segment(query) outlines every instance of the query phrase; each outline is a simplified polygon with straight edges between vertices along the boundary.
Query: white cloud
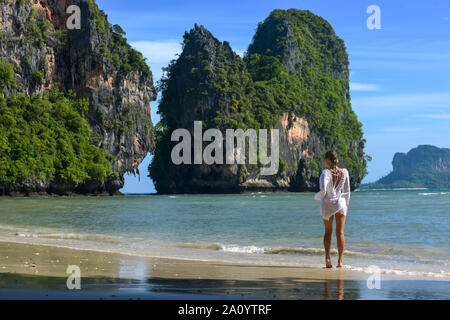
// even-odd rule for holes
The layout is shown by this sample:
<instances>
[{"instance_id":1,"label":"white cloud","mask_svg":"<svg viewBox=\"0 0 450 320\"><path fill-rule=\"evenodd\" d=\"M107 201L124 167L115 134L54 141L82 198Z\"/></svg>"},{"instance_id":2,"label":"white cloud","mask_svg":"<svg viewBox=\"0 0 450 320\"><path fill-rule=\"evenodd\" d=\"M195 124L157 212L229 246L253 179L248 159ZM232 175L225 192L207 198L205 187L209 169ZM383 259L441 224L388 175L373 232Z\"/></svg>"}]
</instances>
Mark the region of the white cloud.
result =
<instances>
[{"instance_id":1,"label":"white cloud","mask_svg":"<svg viewBox=\"0 0 450 320\"><path fill-rule=\"evenodd\" d=\"M165 41L140 41L132 42L131 44L134 48L142 53L147 60L147 62L153 74L155 83L162 78L162 68L167 67L171 60L175 59L177 54L180 54L182 50L181 42L174 40L167 40Z\"/></svg>"},{"instance_id":2,"label":"white cloud","mask_svg":"<svg viewBox=\"0 0 450 320\"><path fill-rule=\"evenodd\" d=\"M147 60L148 65L149 65L154 76L154 82L158 81L162 75L162 68L167 67L170 61L177 58L177 54L181 54L182 50L182 46L180 42L176 40L167 40L163 41L141 41L131 42L132 47L141 52ZM245 50L234 50L239 56L243 57Z\"/></svg>"},{"instance_id":3,"label":"white cloud","mask_svg":"<svg viewBox=\"0 0 450 320\"><path fill-rule=\"evenodd\" d=\"M391 73L393 69L412 70L418 70L434 68L440 70L447 69L450 61L450 55L448 49L448 42L440 42L428 43L424 46L423 41L416 40L405 43L403 42L396 43L388 42L381 42L377 44L378 48L363 46L355 46L349 49L350 62L352 69L359 70L371 70L383 68L389 68Z\"/></svg>"},{"instance_id":4,"label":"white cloud","mask_svg":"<svg viewBox=\"0 0 450 320\"><path fill-rule=\"evenodd\" d=\"M236 54L240 56L242 58L243 58L246 51L247 50L234 50Z\"/></svg>"},{"instance_id":5,"label":"white cloud","mask_svg":"<svg viewBox=\"0 0 450 320\"><path fill-rule=\"evenodd\" d=\"M131 45L139 51L147 58L149 63L168 63L177 56L174 55L181 53L181 44L177 41L171 40L158 42L156 41L142 41L132 42Z\"/></svg>"},{"instance_id":6,"label":"white cloud","mask_svg":"<svg viewBox=\"0 0 450 320\"><path fill-rule=\"evenodd\" d=\"M415 115L415 117L420 118L432 119L443 120L450 120L450 113L432 113L430 114L421 114Z\"/></svg>"},{"instance_id":7,"label":"white cloud","mask_svg":"<svg viewBox=\"0 0 450 320\"><path fill-rule=\"evenodd\" d=\"M353 91L379 91L380 89L380 87L378 85L374 84L364 83L354 82L350 82L350 90Z\"/></svg>"},{"instance_id":8,"label":"white cloud","mask_svg":"<svg viewBox=\"0 0 450 320\"><path fill-rule=\"evenodd\" d=\"M423 129L416 127L404 127L398 126L400 127L394 127L380 128L380 131L386 133L398 134L405 133L409 133L421 131Z\"/></svg>"},{"instance_id":9,"label":"white cloud","mask_svg":"<svg viewBox=\"0 0 450 320\"><path fill-rule=\"evenodd\" d=\"M450 93L410 93L408 94L381 95L366 97L360 97L352 98L352 105L359 116L367 117L378 116L386 117L393 114L402 114L406 116L414 114L422 113L425 111L430 113L442 111L444 109L450 108Z\"/></svg>"},{"instance_id":10,"label":"white cloud","mask_svg":"<svg viewBox=\"0 0 450 320\"><path fill-rule=\"evenodd\" d=\"M447 52L431 51L416 51L396 50L374 49L370 47L365 48L361 47L358 49L352 50L350 54L351 57L376 59L386 59L398 61L422 60L437 59L441 59L446 60L450 59L450 54ZM441 47L439 45L436 49Z\"/></svg>"}]
</instances>

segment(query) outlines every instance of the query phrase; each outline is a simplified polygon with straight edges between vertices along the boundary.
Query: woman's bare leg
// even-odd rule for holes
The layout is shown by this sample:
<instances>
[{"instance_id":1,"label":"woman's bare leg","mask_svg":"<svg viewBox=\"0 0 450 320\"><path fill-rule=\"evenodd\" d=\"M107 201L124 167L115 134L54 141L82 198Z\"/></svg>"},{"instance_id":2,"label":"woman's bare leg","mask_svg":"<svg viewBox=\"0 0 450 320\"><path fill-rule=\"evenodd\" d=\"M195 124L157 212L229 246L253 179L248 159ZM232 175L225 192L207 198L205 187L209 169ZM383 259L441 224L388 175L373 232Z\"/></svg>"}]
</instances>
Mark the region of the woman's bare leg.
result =
<instances>
[{"instance_id":1,"label":"woman's bare leg","mask_svg":"<svg viewBox=\"0 0 450 320\"><path fill-rule=\"evenodd\" d=\"M342 267L343 265L343 255L345 247L345 241L344 232L346 216L340 213L338 213L334 216L336 216L336 233L338 252L338 262L337 267Z\"/></svg>"},{"instance_id":2,"label":"woman's bare leg","mask_svg":"<svg viewBox=\"0 0 450 320\"><path fill-rule=\"evenodd\" d=\"M323 219L323 220L325 228L324 241L325 257L326 267L328 268L332 268L332 266L330 256L330 250L332 238L333 222L333 216L331 216L328 221Z\"/></svg>"}]
</instances>

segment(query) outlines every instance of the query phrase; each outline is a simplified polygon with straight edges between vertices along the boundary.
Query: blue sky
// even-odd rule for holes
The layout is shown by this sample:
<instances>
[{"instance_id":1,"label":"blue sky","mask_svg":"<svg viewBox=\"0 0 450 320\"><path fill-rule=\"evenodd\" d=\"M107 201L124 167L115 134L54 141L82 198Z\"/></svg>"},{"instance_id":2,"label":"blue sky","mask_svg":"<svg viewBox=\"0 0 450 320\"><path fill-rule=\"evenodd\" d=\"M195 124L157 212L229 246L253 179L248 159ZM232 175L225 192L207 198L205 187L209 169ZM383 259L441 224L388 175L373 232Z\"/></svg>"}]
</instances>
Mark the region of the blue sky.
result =
<instances>
[{"instance_id":1,"label":"blue sky","mask_svg":"<svg viewBox=\"0 0 450 320\"><path fill-rule=\"evenodd\" d=\"M399 0L395 1L336 0L292 1L241 0L211 1L97 0L99 7L105 11L111 23L120 24L127 33L128 40L148 58L148 62L157 80L161 75L161 69L180 51L183 32L192 28L195 23L204 25L221 41L228 40L236 53L242 54L247 48L255 31L258 22L264 20L274 8L286 9L290 8L307 9L329 21L338 35L345 41L350 58L352 106L363 125L364 135L367 141L365 152L374 158L368 167L369 173L364 182L373 181L392 171L391 161L395 152L405 152L420 144L431 144L449 148L450 105L450 0L412 1ZM146 177L150 155L140 166L141 178L127 176L123 192L154 192L152 180ZM381 8L381 30L369 30L365 24L369 16L366 12L367 7L374 4ZM152 104L152 116L155 124L159 118L156 114L157 102Z\"/></svg>"}]
</instances>

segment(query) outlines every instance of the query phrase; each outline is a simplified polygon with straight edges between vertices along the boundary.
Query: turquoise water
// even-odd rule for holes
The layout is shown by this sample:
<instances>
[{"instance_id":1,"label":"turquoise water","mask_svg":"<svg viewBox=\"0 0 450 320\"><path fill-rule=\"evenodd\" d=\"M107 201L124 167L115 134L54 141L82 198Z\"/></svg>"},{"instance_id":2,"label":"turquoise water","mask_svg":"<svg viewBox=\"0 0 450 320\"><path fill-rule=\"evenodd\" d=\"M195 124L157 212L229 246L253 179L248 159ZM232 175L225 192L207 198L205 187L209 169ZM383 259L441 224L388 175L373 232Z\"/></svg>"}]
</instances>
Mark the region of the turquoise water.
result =
<instances>
[{"instance_id":1,"label":"turquoise water","mask_svg":"<svg viewBox=\"0 0 450 320\"><path fill-rule=\"evenodd\" d=\"M312 193L257 193L238 195L159 195L112 197L90 197L31 199L0 199L0 239L6 240L122 252L133 254L207 260L238 261L259 263L290 264L319 267L323 266L323 225L319 212L319 202L314 201ZM375 191L353 192L345 230L347 244L344 262L348 267L359 271L376 264L383 272L446 278L450 277L450 251L448 246L450 230L450 190L404 190L400 191ZM334 236L332 247L337 248Z\"/></svg>"}]
</instances>

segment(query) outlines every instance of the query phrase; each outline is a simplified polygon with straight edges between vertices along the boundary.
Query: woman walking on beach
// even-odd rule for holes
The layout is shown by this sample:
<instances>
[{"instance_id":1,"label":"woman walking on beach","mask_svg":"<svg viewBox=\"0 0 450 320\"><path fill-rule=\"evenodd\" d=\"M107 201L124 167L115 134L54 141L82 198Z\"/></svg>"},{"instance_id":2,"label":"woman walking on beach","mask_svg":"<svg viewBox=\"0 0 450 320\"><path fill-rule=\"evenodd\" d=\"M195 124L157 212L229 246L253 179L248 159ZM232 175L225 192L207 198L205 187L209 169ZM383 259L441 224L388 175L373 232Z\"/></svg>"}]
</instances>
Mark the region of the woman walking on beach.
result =
<instances>
[{"instance_id":1,"label":"woman walking on beach","mask_svg":"<svg viewBox=\"0 0 450 320\"><path fill-rule=\"evenodd\" d=\"M332 237L333 219L336 216L336 233L338 252L338 260L337 267L343 267L343 256L345 245L344 231L346 216L349 208L350 188L349 174L347 169L338 167L338 158L335 151L328 151L325 155L325 163L327 167L322 173L320 177L320 191L315 196L315 200L321 200L321 213L325 228L324 242L325 256L325 263L327 268L332 268L330 257L330 250Z\"/></svg>"}]
</instances>

